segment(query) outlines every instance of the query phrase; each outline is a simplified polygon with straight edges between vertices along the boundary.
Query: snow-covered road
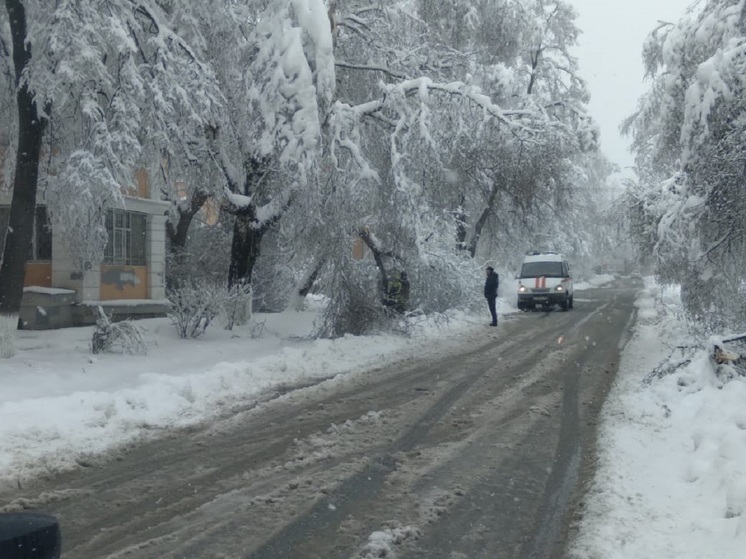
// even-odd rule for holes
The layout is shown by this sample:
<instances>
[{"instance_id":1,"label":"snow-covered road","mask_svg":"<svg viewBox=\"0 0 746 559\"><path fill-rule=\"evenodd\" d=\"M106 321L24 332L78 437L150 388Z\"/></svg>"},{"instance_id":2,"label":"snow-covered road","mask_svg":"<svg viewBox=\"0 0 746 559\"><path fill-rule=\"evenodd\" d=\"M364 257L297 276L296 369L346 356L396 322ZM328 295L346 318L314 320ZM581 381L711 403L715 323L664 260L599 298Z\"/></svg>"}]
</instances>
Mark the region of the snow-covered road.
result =
<instances>
[{"instance_id":1,"label":"snow-covered road","mask_svg":"<svg viewBox=\"0 0 746 559\"><path fill-rule=\"evenodd\" d=\"M327 379L248 402L242 412L204 426L173 432L166 438L93 459L78 470L27 486L12 497L16 505L49 510L61 519L66 559L99 557L162 558L379 557L382 549L395 550L397 557L559 557L579 481L591 471L595 417L615 371L619 349L632 312L633 291L588 291L571 312L525 313L503 322L499 328L465 332L457 350L428 352L428 357Z\"/></svg>"}]
</instances>

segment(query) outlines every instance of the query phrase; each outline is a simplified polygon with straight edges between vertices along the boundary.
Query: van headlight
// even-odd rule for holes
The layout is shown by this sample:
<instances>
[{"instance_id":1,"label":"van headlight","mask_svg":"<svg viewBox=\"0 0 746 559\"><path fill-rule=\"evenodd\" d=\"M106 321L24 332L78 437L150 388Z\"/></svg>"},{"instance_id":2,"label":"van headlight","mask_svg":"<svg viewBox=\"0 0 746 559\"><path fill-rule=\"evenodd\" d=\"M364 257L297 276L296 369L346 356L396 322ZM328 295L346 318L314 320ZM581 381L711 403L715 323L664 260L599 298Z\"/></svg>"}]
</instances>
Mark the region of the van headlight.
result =
<instances>
[{"instance_id":1,"label":"van headlight","mask_svg":"<svg viewBox=\"0 0 746 559\"><path fill-rule=\"evenodd\" d=\"M518 293L525 293L529 290L526 287L521 285L518 289Z\"/></svg>"},{"instance_id":2,"label":"van headlight","mask_svg":"<svg viewBox=\"0 0 746 559\"><path fill-rule=\"evenodd\" d=\"M563 286L562 285L558 285L555 287L555 291L559 292L563 292L564 290Z\"/></svg>"}]
</instances>

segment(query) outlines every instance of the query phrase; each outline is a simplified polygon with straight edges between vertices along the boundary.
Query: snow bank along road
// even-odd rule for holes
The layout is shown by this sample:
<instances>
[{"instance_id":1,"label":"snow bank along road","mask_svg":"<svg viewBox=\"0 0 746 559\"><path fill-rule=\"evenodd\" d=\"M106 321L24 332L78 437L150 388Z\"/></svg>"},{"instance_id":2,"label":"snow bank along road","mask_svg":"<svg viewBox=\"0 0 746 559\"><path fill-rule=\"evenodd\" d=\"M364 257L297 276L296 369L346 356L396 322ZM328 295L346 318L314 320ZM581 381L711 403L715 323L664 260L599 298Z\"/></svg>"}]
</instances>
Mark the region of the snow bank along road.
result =
<instances>
[{"instance_id":1,"label":"snow bank along road","mask_svg":"<svg viewBox=\"0 0 746 559\"><path fill-rule=\"evenodd\" d=\"M561 558L575 518L582 513L582 487L593 467L595 423L633 317L633 285L615 288L583 291L570 312L524 313L503 321L498 328L479 327L466 335L456 351L432 353L429 358L328 380L307 387L290 387L251 404L233 416L198 429L176 433L85 465L80 471L38 481L10 496L10 502L59 515L65 559L133 558L245 559L394 557L399 558Z\"/></svg>"}]
</instances>

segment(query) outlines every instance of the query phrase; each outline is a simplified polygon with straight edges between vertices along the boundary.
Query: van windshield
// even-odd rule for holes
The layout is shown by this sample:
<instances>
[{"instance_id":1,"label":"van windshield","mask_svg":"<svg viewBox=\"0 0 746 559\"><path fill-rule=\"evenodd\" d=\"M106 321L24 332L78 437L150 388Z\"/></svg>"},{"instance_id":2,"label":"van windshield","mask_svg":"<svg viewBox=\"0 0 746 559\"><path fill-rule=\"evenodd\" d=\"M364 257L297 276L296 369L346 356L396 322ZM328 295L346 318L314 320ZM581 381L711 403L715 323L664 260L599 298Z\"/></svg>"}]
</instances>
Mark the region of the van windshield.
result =
<instances>
[{"instance_id":1,"label":"van windshield","mask_svg":"<svg viewBox=\"0 0 746 559\"><path fill-rule=\"evenodd\" d=\"M549 277L563 277L562 268L562 262L531 262L523 264L520 278L527 278L544 276Z\"/></svg>"}]
</instances>

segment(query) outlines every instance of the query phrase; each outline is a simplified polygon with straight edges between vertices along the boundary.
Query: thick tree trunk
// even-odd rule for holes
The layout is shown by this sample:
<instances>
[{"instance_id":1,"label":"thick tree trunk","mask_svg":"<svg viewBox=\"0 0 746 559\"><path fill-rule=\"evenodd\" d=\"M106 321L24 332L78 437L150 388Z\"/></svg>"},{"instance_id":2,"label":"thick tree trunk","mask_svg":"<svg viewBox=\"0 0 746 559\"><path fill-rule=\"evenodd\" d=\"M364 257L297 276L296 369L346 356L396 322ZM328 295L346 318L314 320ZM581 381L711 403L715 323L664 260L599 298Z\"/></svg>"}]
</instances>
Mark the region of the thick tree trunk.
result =
<instances>
[{"instance_id":1,"label":"thick tree trunk","mask_svg":"<svg viewBox=\"0 0 746 559\"><path fill-rule=\"evenodd\" d=\"M299 287L297 291L300 299L304 299L308 294L311 290L314 284L323 265L323 261L318 264L308 276L304 282Z\"/></svg>"},{"instance_id":2,"label":"thick tree trunk","mask_svg":"<svg viewBox=\"0 0 746 559\"><path fill-rule=\"evenodd\" d=\"M207 201L208 195L203 192L197 192L192 194L191 199L187 208L178 207L178 220L175 224L169 220L166 225L166 232L169 243L169 254L171 258L170 264L172 273L167 276L168 288L178 288L180 275L179 271L184 263L184 251L188 238L189 228L195 216Z\"/></svg>"},{"instance_id":3,"label":"thick tree trunk","mask_svg":"<svg viewBox=\"0 0 746 559\"><path fill-rule=\"evenodd\" d=\"M467 248L467 249L472 259L475 255L478 243L481 237L482 232L489 216L493 211L498 188L497 183L493 183L487 202L487 206L486 206L477 220L474 227L474 234Z\"/></svg>"},{"instance_id":4,"label":"thick tree trunk","mask_svg":"<svg viewBox=\"0 0 746 559\"><path fill-rule=\"evenodd\" d=\"M243 207L226 207L227 211L235 216L232 238L231 253L228 282L229 289L239 286L246 292L250 289L253 269L259 257L262 238L269 228L281 218L284 210L260 224L257 218L258 209L253 201ZM231 180L230 174L226 173L230 190L252 199L261 182L265 180L268 171L269 159L250 159L245 166L246 171L243 187L239 189L237 184Z\"/></svg>"},{"instance_id":5,"label":"thick tree trunk","mask_svg":"<svg viewBox=\"0 0 746 559\"><path fill-rule=\"evenodd\" d=\"M229 270L228 287L232 288L238 286L248 289L251 283L253 269L259 257L262 238L266 232L266 228L256 228L252 226L254 221L251 216L241 212L235 216L231 249L231 259Z\"/></svg>"},{"instance_id":6,"label":"thick tree trunk","mask_svg":"<svg viewBox=\"0 0 746 559\"><path fill-rule=\"evenodd\" d=\"M40 151L46 121L40 119L38 109L33 94L20 79L31 58L30 45L26 43L26 29L25 10L21 0L6 0L5 4L9 17L13 46L13 58L17 91L16 95L19 124L19 130L13 191L8 227L0 268L0 318L7 324L17 318L22 297L26 263L29 256L33 233ZM0 352L12 354L12 349L8 350L5 342L12 345L12 341L0 339Z\"/></svg>"},{"instance_id":7,"label":"thick tree trunk","mask_svg":"<svg viewBox=\"0 0 746 559\"><path fill-rule=\"evenodd\" d=\"M387 273L383 259L386 254L382 251L380 249L373 240L367 228L363 228L359 231L359 235L372 252L373 256L380 274L380 300L382 305L385 305L389 282Z\"/></svg>"},{"instance_id":8,"label":"thick tree trunk","mask_svg":"<svg viewBox=\"0 0 746 559\"><path fill-rule=\"evenodd\" d=\"M321 270L325 264L325 259L322 258L314 263L305 273L297 283L286 305L286 309L300 310L306 297L311 290Z\"/></svg>"},{"instance_id":9,"label":"thick tree trunk","mask_svg":"<svg viewBox=\"0 0 746 559\"><path fill-rule=\"evenodd\" d=\"M169 241L170 250L174 256L183 251L187 241L189 229L194 217L201 209L209 198L205 192L199 191L192 194L189 205L186 209L182 208L178 209L179 218L175 225L170 221L167 222L166 230Z\"/></svg>"}]
</instances>

